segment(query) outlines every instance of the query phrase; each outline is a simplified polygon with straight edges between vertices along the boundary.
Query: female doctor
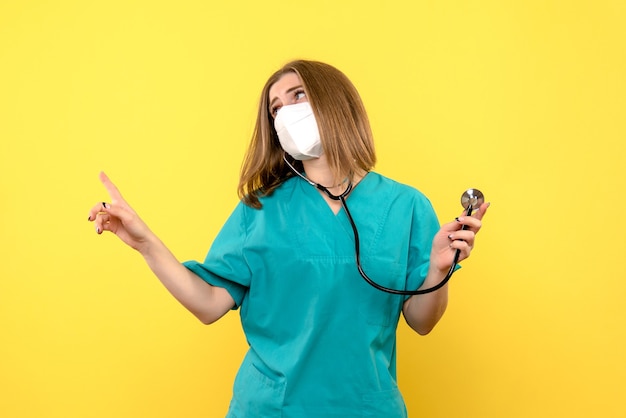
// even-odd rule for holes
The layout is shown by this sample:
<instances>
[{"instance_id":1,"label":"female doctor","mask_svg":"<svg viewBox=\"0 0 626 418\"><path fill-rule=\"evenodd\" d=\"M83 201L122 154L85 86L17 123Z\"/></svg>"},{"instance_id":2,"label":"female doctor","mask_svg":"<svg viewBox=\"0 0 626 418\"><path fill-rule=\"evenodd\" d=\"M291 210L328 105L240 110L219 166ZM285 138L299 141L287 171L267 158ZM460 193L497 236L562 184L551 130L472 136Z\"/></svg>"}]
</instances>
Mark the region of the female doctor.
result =
<instances>
[{"instance_id":1,"label":"female doctor","mask_svg":"<svg viewBox=\"0 0 626 418\"><path fill-rule=\"evenodd\" d=\"M371 279L388 288L413 290L435 286L446 276L458 249L461 261L469 256L488 204L482 204L472 217L465 214L440 227L431 203L418 191L372 171L376 160L370 125L359 94L344 74L332 66L319 62L299 60L287 64L270 77L262 92L255 129L242 166L239 190L241 200L212 244L204 262L190 261L181 264L127 203L113 183L102 172L100 178L110 196L110 202L97 203L88 214L98 234L108 230L138 252L173 296L206 325L215 322L232 309L239 309L249 348L236 377L228 417L343 417L407 417L406 408L396 382L396 329L401 312L411 328L421 335L428 334L442 317L448 302L447 285L429 294L409 296L387 293L370 286L358 273L355 240L349 217L338 196L343 198L358 230L360 265Z\"/></svg>"}]
</instances>

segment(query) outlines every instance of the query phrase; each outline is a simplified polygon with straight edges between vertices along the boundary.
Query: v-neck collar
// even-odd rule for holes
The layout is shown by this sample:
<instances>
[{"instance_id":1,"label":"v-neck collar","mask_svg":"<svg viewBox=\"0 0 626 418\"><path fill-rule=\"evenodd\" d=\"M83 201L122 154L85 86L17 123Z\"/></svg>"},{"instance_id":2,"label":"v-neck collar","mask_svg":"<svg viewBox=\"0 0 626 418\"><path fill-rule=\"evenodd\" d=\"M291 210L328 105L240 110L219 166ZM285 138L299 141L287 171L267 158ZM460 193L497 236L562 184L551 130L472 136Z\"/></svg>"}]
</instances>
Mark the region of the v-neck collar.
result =
<instances>
[{"instance_id":1,"label":"v-neck collar","mask_svg":"<svg viewBox=\"0 0 626 418\"><path fill-rule=\"evenodd\" d=\"M338 219L345 211L339 200L336 201L340 203L339 209L336 214L330 205L326 200L323 192L303 179L297 179L299 182L298 188L299 186L305 195L309 196L321 213L330 213L334 218ZM350 200L354 200L353 196L356 192L356 191L362 183L366 182L369 176L369 172L367 172L356 185L354 185L351 191L346 198L348 205Z\"/></svg>"}]
</instances>

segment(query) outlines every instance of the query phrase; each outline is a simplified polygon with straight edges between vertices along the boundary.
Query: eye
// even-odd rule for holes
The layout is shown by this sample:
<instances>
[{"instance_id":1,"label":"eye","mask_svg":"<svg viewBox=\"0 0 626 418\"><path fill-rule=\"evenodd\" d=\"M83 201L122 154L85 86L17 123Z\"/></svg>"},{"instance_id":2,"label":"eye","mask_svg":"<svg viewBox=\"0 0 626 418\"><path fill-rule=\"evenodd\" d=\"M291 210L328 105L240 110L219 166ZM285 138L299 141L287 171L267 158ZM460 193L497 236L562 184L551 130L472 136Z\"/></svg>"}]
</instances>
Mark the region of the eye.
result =
<instances>
[{"instance_id":1,"label":"eye","mask_svg":"<svg viewBox=\"0 0 626 418\"><path fill-rule=\"evenodd\" d=\"M296 90L294 93L296 100L300 100L306 97L306 94L304 90Z\"/></svg>"},{"instance_id":2,"label":"eye","mask_svg":"<svg viewBox=\"0 0 626 418\"><path fill-rule=\"evenodd\" d=\"M274 117L275 117L278 111L281 107L282 106L272 106L270 110L270 114Z\"/></svg>"}]
</instances>

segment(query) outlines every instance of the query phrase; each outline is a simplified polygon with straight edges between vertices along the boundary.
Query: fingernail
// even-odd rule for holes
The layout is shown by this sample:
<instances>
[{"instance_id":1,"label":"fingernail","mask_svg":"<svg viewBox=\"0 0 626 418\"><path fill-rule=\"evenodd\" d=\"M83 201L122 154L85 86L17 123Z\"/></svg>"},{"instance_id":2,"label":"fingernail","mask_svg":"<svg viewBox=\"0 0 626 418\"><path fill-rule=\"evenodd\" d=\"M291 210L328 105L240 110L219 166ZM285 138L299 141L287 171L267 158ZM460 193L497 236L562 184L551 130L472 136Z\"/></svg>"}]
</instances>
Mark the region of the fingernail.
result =
<instances>
[{"instance_id":1,"label":"fingernail","mask_svg":"<svg viewBox=\"0 0 626 418\"><path fill-rule=\"evenodd\" d=\"M454 219L458 222L461 222L465 219L462 217L457 217Z\"/></svg>"},{"instance_id":2,"label":"fingernail","mask_svg":"<svg viewBox=\"0 0 626 418\"><path fill-rule=\"evenodd\" d=\"M91 215L88 216L88 221L91 221Z\"/></svg>"},{"instance_id":3,"label":"fingernail","mask_svg":"<svg viewBox=\"0 0 626 418\"><path fill-rule=\"evenodd\" d=\"M449 234L448 237L448 239L453 240L453 234Z\"/></svg>"},{"instance_id":4,"label":"fingernail","mask_svg":"<svg viewBox=\"0 0 626 418\"><path fill-rule=\"evenodd\" d=\"M99 227L96 227L96 231L98 235L99 233L100 235L101 231Z\"/></svg>"}]
</instances>

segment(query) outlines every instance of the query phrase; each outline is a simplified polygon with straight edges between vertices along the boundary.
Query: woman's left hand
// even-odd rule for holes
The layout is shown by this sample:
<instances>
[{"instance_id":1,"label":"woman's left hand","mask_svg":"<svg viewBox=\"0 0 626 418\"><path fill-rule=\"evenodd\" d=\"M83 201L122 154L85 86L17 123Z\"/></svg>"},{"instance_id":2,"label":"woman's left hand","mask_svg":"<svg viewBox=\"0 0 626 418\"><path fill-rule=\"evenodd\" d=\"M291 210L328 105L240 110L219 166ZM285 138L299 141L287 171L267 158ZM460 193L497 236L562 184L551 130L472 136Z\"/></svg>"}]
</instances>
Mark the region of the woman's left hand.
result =
<instances>
[{"instance_id":1,"label":"woman's left hand","mask_svg":"<svg viewBox=\"0 0 626 418\"><path fill-rule=\"evenodd\" d=\"M459 262L468 258L475 244L475 238L482 225L482 220L489 206L489 203L483 203L473 215L467 216L465 211L457 218L453 221L443 225L435 236L433 240L430 262L431 268L435 268L443 272L447 272L450 268L455 256L456 250L460 250Z\"/></svg>"}]
</instances>

